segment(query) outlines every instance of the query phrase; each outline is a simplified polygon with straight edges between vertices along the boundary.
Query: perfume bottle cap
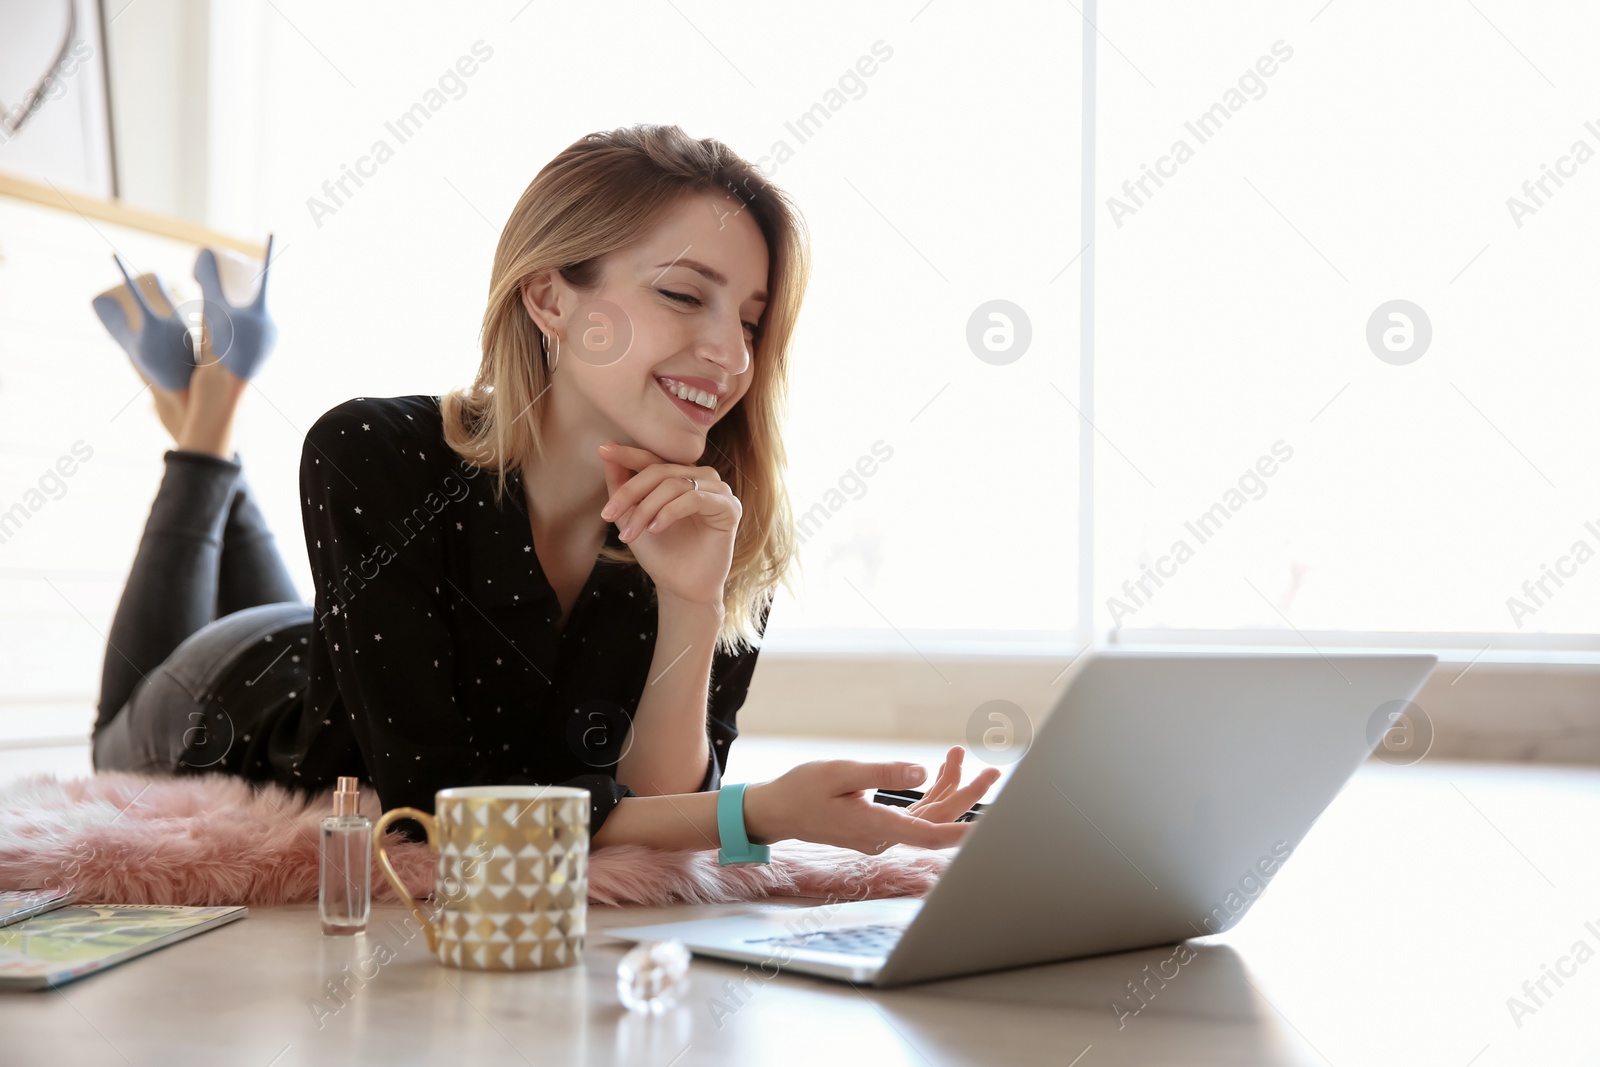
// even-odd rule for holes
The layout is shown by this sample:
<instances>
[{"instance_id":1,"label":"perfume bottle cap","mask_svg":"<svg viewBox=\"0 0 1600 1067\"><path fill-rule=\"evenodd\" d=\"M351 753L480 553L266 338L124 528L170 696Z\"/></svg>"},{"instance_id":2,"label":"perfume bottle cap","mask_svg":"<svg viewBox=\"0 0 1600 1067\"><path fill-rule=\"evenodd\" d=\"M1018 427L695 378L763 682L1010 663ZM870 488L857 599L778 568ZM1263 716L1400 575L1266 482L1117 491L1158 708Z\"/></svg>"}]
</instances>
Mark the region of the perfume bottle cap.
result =
<instances>
[{"instance_id":1,"label":"perfume bottle cap","mask_svg":"<svg viewBox=\"0 0 1600 1067\"><path fill-rule=\"evenodd\" d=\"M359 778L351 776L339 776L334 797L334 815L340 815L359 814Z\"/></svg>"}]
</instances>

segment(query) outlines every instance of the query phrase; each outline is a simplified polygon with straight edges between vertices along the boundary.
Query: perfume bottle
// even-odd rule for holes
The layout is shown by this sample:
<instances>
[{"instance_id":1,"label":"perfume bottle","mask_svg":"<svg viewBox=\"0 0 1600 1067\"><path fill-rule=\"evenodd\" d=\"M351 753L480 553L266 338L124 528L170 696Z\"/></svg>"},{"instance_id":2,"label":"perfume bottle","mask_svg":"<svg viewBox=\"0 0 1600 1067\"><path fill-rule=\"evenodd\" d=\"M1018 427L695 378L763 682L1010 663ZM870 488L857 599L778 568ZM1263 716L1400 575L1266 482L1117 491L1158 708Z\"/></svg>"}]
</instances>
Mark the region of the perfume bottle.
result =
<instances>
[{"instance_id":1,"label":"perfume bottle","mask_svg":"<svg viewBox=\"0 0 1600 1067\"><path fill-rule=\"evenodd\" d=\"M335 935L356 934L365 930L370 912L372 850L371 841L372 821L359 812L359 778L340 776L334 796L334 813L321 822L319 908L323 934Z\"/></svg>"}]
</instances>

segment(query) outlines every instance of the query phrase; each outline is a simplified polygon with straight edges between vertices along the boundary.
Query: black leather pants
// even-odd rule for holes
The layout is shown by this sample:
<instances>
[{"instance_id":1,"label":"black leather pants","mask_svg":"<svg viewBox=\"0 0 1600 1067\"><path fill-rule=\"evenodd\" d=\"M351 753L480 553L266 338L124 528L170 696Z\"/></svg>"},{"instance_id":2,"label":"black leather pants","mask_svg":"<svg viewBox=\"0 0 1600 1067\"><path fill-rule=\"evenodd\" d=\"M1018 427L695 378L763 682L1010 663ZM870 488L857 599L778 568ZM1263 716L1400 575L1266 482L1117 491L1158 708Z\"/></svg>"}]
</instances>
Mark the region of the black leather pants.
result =
<instances>
[{"instance_id":1,"label":"black leather pants","mask_svg":"<svg viewBox=\"0 0 1600 1067\"><path fill-rule=\"evenodd\" d=\"M91 749L94 769L176 774L215 771L249 774L249 754L263 741L252 731L260 716L304 687L313 608L302 601L276 549L275 539L245 486L239 459L171 449L164 454L165 470L109 633Z\"/></svg>"}]
</instances>

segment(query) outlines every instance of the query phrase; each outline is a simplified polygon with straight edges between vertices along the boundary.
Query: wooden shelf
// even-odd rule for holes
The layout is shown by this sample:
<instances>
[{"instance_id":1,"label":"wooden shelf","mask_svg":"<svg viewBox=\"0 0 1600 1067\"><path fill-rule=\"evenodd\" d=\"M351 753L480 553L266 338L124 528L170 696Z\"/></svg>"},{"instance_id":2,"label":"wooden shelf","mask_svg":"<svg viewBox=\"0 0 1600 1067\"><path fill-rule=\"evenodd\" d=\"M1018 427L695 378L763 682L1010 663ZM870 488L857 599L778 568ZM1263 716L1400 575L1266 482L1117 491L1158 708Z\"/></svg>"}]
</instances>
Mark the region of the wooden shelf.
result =
<instances>
[{"instance_id":1,"label":"wooden shelf","mask_svg":"<svg viewBox=\"0 0 1600 1067\"><path fill-rule=\"evenodd\" d=\"M240 239L189 221L128 206L119 202L65 191L52 183L43 183L0 171L0 195L35 203L90 219L96 219L143 231L192 245L232 250L259 260L265 258L265 244Z\"/></svg>"}]
</instances>

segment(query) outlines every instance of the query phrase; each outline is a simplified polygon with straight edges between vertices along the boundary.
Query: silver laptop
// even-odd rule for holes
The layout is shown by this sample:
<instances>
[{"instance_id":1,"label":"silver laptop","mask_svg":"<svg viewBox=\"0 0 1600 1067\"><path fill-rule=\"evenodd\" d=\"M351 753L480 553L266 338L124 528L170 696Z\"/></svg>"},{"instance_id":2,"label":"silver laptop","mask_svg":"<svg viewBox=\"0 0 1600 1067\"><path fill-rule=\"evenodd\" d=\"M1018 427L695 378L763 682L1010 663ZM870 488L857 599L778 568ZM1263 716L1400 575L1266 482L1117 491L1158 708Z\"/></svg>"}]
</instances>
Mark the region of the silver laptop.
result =
<instances>
[{"instance_id":1,"label":"silver laptop","mask_svg":"<svg viewBox=\"0 0 1600 1067\"><path fill-rule=\"evenodd\" d=\"M676 938L697 954L883 987L1168 944L1229 929L1259 898L1303 837L1392 725L1394 712L1415 696L1436 663L1435 655L1266 654L1104 652L1085 655L993 804L974 822L939 882L922 898L846 901L811 907L752 907L746 915L603 930L627 941Z\"/></svg>"}]
</instances>

